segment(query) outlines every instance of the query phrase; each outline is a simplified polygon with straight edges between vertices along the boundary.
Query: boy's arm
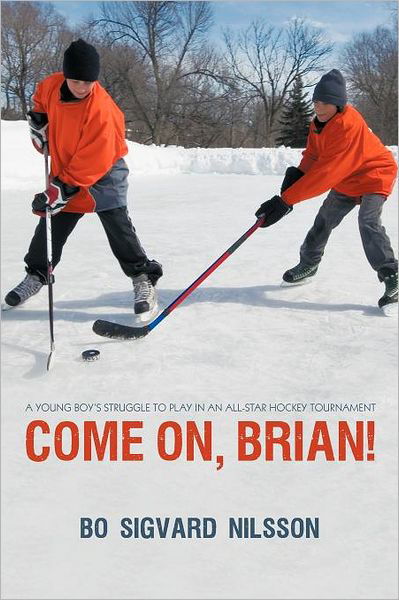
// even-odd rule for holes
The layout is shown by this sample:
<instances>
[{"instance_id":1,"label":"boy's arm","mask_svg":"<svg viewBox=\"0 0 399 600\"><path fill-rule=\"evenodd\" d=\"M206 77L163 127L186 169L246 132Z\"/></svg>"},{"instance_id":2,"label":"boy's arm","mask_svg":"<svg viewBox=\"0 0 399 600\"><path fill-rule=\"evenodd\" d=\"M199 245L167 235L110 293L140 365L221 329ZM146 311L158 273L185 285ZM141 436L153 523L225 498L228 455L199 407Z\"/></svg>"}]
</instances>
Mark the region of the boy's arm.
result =
<instances>
[{"instance_id":1,"label":"boy's arm","mask_svg":"<svg viewBox=\"0 0 399 600\"><path fill-rule=\"evenodd\" d=\"M48 134L47 130L48 126L48 120L47 111L45 107L43 95L40 83L38 83L35 90L32 100L33 100L33 110L28 111L27 115L26 115L29 127L31 139L34 147L39 153L43 154L44 150L44 146L48 141Z\"/></svg>"},{"instance_id":2,"label":"boy's arm","mask_svg":"<svg viewBox=\"0 0 399 600\"><path fill-rule=\"evenodd\" d=\"M33 103L33 111L40 113L47 113L47 105L43 90L43 87L40 81L36 86L32 99Z\"/></svg>"},{"instance_id":3,"label":"boy's arm","mask_svg":"<svg viewBox=\"0 0 399 600\"><path fill-rule=\"evenodd\" d=\"M314 137L315 133L312 132L312 128L314 128L314 124L313 121L310 125L309 133L307 139L306 149L302 153L302 158L300 163L297 168L305 174L314 164L318 157L318 153L314 143Z\"/></svg>"},{"instance_id":4,"label":"boy's arm","mask_svg":"<svg viewBox=\"0 0 399 600\"><path fill-rule=\"evenodd\" d=\"M359 166L361 158L357 153L357 145L343 129L335 132L328 141L327 148L323 153L310 167L302 178L281 194L282 198L288 205L292 205L302 201L319 195L332 188L345 178L355 171Z\"/></svg>"}]
</instances>

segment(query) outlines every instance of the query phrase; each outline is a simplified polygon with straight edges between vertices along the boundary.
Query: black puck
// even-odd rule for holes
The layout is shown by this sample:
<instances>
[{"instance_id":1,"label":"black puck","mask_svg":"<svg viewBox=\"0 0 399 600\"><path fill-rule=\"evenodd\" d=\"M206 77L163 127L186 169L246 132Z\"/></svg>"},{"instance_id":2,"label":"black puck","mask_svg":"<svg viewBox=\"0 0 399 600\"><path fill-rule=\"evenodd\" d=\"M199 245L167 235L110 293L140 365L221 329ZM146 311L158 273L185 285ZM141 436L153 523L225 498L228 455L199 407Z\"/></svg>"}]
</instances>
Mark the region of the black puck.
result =
<instances>
[{"instance_id":1,"label":"black puck","mask_svg":"<svg viewBox=\"0 0 399 600\"><path fill-rule=\"evenodd\" d=\"M100 355L100 351L93 349L89 349L91 350L86 350L82 352L82 359L85 361L94 361L99 359Z\"/></svg>"}]
</instances>

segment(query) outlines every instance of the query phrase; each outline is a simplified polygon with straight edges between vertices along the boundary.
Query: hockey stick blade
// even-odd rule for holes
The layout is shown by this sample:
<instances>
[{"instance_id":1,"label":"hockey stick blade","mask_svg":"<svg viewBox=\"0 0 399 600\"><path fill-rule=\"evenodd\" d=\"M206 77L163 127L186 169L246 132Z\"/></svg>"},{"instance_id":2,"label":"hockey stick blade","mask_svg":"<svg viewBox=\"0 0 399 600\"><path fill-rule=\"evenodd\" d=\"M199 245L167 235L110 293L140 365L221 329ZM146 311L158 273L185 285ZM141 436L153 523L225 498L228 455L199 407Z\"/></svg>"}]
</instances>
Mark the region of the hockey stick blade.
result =
<instances>
[{"instance_id":1,"label":"hockey stick blade","mask_svg":"<svg viewBox=\"0 0 399 600\"><path fill-rule=\"evenodd\" d=\"M47 371L50 371L51 367L52 368L54 356L54 350L51 350L51 351L48 356L47 363Z\"/></svg>"},{"instance_id":2,"label":"hockey stick blade","mask_svg":"<svg viewBox=\"0 0 399 600\"><path fill-rule=\"evenodd\" d=\"M212 273L248 239L264 222L265 218L262 215L251 228L250 228L237 240L216 260L190 285L168 306L153 320L143 327L134 327L121 325L116 323L102 320L95 321L92 328L95 333L101 336L113 339L129 340L130 339L137 339L145 336L169 315L178 306Z\"/></svg>"},{"instance_id":3,"label":"hockey stick blade","mask_svg":"<svg viewBox=\"0 0 399 600\"><path fill-rule=\"evenodd\" d=\"M123 340L136 339L144 337L148 334L150 330L148 326L137 327L133 327L120 324L104 320L96 320L93 325L92 330L98 335L112 339L119 339Z\"/></svg>"}]
</instances>

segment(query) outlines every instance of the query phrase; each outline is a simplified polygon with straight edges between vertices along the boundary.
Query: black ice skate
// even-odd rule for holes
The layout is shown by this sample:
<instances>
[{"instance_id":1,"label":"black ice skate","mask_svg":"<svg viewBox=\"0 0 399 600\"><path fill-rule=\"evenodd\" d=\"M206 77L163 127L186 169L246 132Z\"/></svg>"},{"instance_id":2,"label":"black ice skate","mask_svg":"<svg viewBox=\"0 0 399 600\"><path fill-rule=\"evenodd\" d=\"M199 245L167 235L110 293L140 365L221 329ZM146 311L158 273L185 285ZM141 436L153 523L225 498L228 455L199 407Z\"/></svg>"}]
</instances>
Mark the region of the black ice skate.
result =
<instances>
[{"instance_id":1,"label":"black ice skate","mask_svg":"<svg viewBox=\"0 0 399 600\"><path fill-rule=\"evenodd\" d=\"M318 265L307 265L301 262L291 269L287 270L283 275L283 281L281 285L284 286L301 285L309 282L316 273L318 269Z\"/></svg>"},{"instance_id":2,"label":"black ice skate","mask_svg":"<svg viewBox=\"0 0 399 600\"><path fill-rule=\"evenodd\" d=\"M22 282L21 282L5 296L4 303L2 306L2 310L8 310L17 306L24 302L40 291L43 286L43 283L38 275L28 273Z\"/></svg>"},{"instance_id":3,"label":"black ice skate","mask_svg":"<svg viewBox=\"0 0 399 600\"><path fill-rule=\"evenodd\" d=\"M380 281L384 282L385 286L385 291L383 296L378 300L378 305L383 311L386 315L390 315L397 311L398 295L398 273L393 271L389 270L382 269L378 274Z\"/></svg>"}]
</instances>

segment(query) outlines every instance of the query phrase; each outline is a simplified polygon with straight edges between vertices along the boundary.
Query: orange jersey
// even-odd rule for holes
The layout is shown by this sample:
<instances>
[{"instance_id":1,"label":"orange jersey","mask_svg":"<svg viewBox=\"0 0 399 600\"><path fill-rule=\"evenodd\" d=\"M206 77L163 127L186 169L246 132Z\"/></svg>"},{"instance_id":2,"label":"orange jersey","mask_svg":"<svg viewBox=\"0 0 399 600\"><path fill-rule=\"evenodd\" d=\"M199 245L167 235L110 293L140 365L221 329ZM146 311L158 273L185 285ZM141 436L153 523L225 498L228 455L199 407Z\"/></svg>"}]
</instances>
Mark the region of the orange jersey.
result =
<instances>
[{"instance_id":1,"label":"orange jersey","mask_svg":"<svg viewBox=\"0 0 399 600\"><path fill-rule=\"evenodd\" d=\"M55 73L42 81L37 85L33 99L34 103L34 111L47 113L49 122L48 131L49 147L51 158L51 176L57 176L64 182L82 189L71 199L64 210L68 212L94 212L96 203L90 191L90 187L103 177L120 158L127 154L128 150L125 140L125 125L123 113L100 84L96 81L92 90L85 99L74 102L63 102L60 97L60 89L65 79L63 73Z\"/></svg>"},{"instance_id":2,"label":"orange jersey","mask_svg":"<svg viewBox=\"0 0 399 600\"><path fill-rule=\"evenodd\" d=\"M394 184L397 172L397 166L392 154L368 127L365 121L358 111L348 104L342 113L338 113L318 132L313 121L310 126L306 149L304 150L302 160L298 167L305 174L281 195L286 204L292 205L302 201L319 195L331 189L348 196L355 197L374 193L388 196L391 192Z\"/></svg>"}]
</instances>

